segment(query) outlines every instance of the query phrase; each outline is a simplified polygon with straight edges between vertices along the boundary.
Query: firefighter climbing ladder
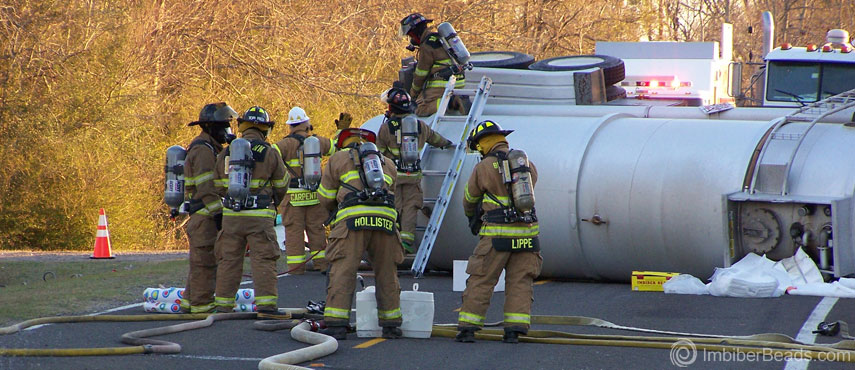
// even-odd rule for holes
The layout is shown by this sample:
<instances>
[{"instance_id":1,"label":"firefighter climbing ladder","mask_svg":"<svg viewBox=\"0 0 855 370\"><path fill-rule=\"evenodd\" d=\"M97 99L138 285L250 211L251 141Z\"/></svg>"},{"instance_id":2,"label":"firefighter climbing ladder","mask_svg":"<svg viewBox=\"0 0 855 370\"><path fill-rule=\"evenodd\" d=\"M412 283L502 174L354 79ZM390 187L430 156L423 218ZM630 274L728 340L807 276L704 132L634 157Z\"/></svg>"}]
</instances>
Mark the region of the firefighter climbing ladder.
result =
<instances>
[{"instance_id":1,"label":"firefighter climbing ladder","mask_svg":"<svg viewBox=\"0 0 855 370\"><path fill-rule=\"evenodd\" d=\"M794 160L799 148L810 130L821 120L830 115L855 106L855 89L853 89L811 104L802 107L792 114L780 118L770 131L768 139L764 142L754 169L750 186L749 193L760 193L784 195L788 195L788 178ZM795 122L807 122L807 125L787 125Z\"/></svg>"},{"instance_id":2,"label":"firefighter climbing ladder","mask_svg":"<svg viewBox=\"0 0 855 370\"><path fill-rule=\"evenodd\" d=\"M470 130L478 121L486 103L492 82L487 76L483 77L475 90L454 90L456 79L453 75L448 81L437 112L430 125L431 129L437 129L442 122L463 122L461 132L458 136L453 156L447 171L422 171L423 176L445 176L436 199L425 199L429 203L435 203L428 223L425 228L421 243L412 265L412 271L415 277L421 277L424 271L428 261L442 222L447 211L466 155L466 139ZM474 95L468 116L445 116L447 108L453 93L460 95ZM421 163L425 163L431 152L426 144L420 154Z\"/></svg>"}]
</instances>

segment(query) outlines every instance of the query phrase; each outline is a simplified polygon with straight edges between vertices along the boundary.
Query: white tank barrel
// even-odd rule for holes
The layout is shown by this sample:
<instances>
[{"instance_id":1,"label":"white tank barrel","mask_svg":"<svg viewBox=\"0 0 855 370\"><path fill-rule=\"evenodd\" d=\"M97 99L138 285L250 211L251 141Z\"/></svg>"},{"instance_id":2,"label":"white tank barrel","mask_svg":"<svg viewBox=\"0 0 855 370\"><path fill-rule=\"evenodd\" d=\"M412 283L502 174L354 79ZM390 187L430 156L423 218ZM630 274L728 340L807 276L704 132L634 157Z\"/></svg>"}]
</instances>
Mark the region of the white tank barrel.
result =
<instances>
[{"instance_id":1,"label":"white tank barrel","mask_svg":"<svg viewBox=\"0 0 855 370\"><path fill-rule=\"evenodd\" d=\"M415 165L419 158L418 138L419 134L418 129L419 127L418 120L415 115L408 115L401 119L401 127L399 131L401 136L400 143L400 155L402 164L406 167L411 167Z\"/></svg>"},{"instance_id":2,"label":"white tank barrel","mask_svg":"<svg viewBox=\"0 0 855 370\"><path fill-rule=\"evenodd\" d=\"M184 201L185 195L184 167L187 151L182 147L178 145L173 145L166 150L166 163L164 168L165 177L164 201L171 209L172 218L178 215L178 210Z\"/></svg>"},{"instance_id":3,"label":"white tank barrel","mask_svg":"<svg viewBox=\"0 0 855 370\"><path fill-rule=\"evenodd\" d=\"M362 163L365 180L367 187L374 190L378 190L383 187L384 177L380 155L375 144L370 142L365 142L359 148L359 153Z\"/></svg>"},{"instance_id":4,"label":"white tank barrel","mask_svg":"<svg viewBox=\"0 0 855 370\"><path fill-rule=\"evenodd\" d=\"M304 139L302 147L302 174L304 183L307 188L311 190L316 190L320 183L322 174L321 173L321 155L320 142L318 138L314 136L311 136Z\"/></svg>"},{"instance_id":5,"label":"white tank barrel","mask_svg":"<svg viewBox=\"0 0 855 370\"><path fill-rule=\"evenodd\" d=\"M639 118L618 114L599 117L496 115L481 116L516 131L508 137L511 148L524 149L539 171L535 191L542 252L544 257L543 276L628 281L633 270L686 272L705 279L718 267L726 266L750 252L766 253L775 260L793 255L799 240L809 240L805 249L815 259L831 256L826 273L840 276L855 272L853 228L855 169L850 163L855 154L855 129L838 124L818 124L807 133L794 158L788 179L789 191L786 195L745 192L751 185L750 165L756 162L755 152L764 138L778 141L796 138L808 123L791 123L773 139L767 134L775 121ZM450 270L454 260L467 260L477 242L462 211L463 187L480 156L470 153L464 163L460 178L427 267ZM451 154L436 150L422 168L446 171ZM443 177L435 176L422 182L426 199L437 193ZM459 136L461 124L449 123L436 129L445 136ZM810 232L810 238L790 236L799 227ZM382 118L373 118L362 127L375 130ZM765 162L790 156L770 151ZM776 165L770 162L764 176L774 178Z\"/></svg>"},{"instance_id":6,"label":"white tank barrel","mask_svg":"<svg viewBox=\"0 0 855 370\"><path fill-rule=\"evenodd\" d=\"M250 193L250 186L252 171L252 167L254 163L249 140L239 138L232 141L228 148L229 152L228 165L228 186L227 195L230 200L226 206L236 211L240 211L245 205L247 199Z\"/></svg>"},{"instance_id":7,"label":"white tank barrel","mask_svg":"<svg viewBox=\"0 0 855 370\"><path fill-rule=\"evenodd\" d=\"M557 105L535 104L526 105L496 104L487 104L484 109L483 115L497 116L512 115L517 116L529 114L535 116L590 117L599 117L614 113L623 113L640 118L667 118L709 120L755 120L768 121L794 113L794 108L790 107L784 108L759 107L751 108L739 107L717 113L707 115L697 107L641 105L622 106L616 105ZM822 120L827 123L845 123L855 121L852 109L835 113Z\"/></svg>"},{"instance_id":8,"label":"white tank barrel","mask_svg":"<svg viewBox=\"0 0 855 370\"><path fill-rule=\"evenodd\" d=\"M469 62L471 55L459 37L451 24L447 22L443 22L438 25L437 30L442 39L442 43L446 48L451 57L461 66L466 66Z\"/></svg>"}]
</instances>

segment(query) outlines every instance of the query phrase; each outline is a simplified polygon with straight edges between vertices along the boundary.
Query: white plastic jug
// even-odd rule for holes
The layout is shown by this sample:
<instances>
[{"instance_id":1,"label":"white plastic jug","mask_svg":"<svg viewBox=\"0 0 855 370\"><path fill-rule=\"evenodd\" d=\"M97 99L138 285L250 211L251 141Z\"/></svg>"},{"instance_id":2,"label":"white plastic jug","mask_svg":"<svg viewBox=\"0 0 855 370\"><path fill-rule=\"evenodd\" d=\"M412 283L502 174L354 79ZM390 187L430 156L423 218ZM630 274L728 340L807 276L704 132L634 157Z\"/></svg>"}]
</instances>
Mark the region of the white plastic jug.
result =
<instances>
[{"instance_id":1,"label":"white plastic jug","mask_svg":"<svg viewBox=\"0 0 855 370\"><path fill-rule=\"evenodd\" d=\"M375 286L369 286L361 291L356 293L356 325L358 337L380 337L383 332L379 326L377 314L378 313L375 296Z\"/></svg>"},{"instance_id":2,"label":"white plastic jug","mask_svg":"<svg viewBox=\"0 0 855 370\"><path fill-rule=\"evenodd\" d=\"M402 324L401 329L404 337L415 338L430 338L434 315L434 307L433 292L419 292L417 282L411 291L402 291L400 297L400 303L402 314ZM356 325L358 337L379 337L383 334L378 324L377 309L374 286L369 286L356 294Z\"/></svg>"},{"instance_id":3,"label":"white plastic jug","mask_svg":"<svg viewBox=\"0 0 855 370\"><path fill-rule=\"evenodd\" d=\"M402 312L403 320L401 328L404 337L415 338L430 338L433 324L434 314L434 301L432 292L422 292L418 291L418 283L413 283L413 291L402 291L400 297L400 304Z\"/></svg>"}]
</instances>

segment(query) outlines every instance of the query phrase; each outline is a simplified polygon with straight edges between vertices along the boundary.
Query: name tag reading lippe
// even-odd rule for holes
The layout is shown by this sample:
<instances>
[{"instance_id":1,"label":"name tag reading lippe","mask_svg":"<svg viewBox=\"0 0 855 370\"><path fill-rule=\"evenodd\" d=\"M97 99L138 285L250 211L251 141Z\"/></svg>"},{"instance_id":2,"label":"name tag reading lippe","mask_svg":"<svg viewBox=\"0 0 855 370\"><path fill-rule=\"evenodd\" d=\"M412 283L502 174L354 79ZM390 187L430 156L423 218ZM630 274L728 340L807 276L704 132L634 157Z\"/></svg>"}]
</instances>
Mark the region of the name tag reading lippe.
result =
<instances>
[{"instance_id":1,"label":"name tag reading lippe","mask_svg":"<svg viewBox=\"0 0 855 370\"><path fill-rule=\"evenodd\" d=\"M492 245L495 250L503 252L535 252L540 250L538 237L532 237L530 238L496 238L492 239Z\"/></svg>"},{"instance_id":2,"label":"name tag reading lippe","mask_svg":"<svg viewBox=\"0 0 855 370\"><path fill-rule=\"evenodd\" d=\"M395 230L395 224L393 220L378 216L359 216L346 220L348 229L353 230L373 230L384 231L390 234L394 234Z\"/></svg>"}]
</instances>

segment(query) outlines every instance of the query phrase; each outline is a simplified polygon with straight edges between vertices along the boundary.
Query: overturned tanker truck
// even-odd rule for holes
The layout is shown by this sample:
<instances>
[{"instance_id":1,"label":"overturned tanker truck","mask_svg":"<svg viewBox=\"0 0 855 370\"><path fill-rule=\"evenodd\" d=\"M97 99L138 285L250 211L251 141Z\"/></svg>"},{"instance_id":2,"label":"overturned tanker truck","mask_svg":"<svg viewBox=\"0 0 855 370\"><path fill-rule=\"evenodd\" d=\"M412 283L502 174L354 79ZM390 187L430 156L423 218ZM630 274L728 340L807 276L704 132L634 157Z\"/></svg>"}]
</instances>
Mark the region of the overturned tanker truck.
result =
<instances>
[{"instance_id":1,"label":"overturned tanker truck","mask_svg":"<svg viewBox=\"0 0 855 370\"><path fill-rule=\"evenodd\" d=\"M423 183L425 206L433 209L431 217L418 220L425 234L412 269L451 270L454 260L466 260L477 242L462 211L463 187L480 156L476 153L465 153L465 136L478 120L490 119L515 132L508 137L511 147L525 149L540 174L535 193L543 260L542 276L627 281L633 270L674 271L707 278L715 267L728 266L752 251L776 260L791 256L801 247L812 257L826 277L855 275L855 167L850 163L855 156L855 128L852 123L855 104L855 82L835 95L819 94L810 102L803 93L789 100L802 102L803 107L779 108L735 108L724 111L702 107L668 106L657 101L619 98L609 102L603 87L620 81L604 81L602 68L561 71L476 67L467 73L467 89L454 91L450 80L446 93L473 95L469 116L445 116L445 98L437 115L423 119L458 145L456 150L425 149L422 153ZM837 58L835 68L855 70L855 60ZM362 126L376 131L384 117L376 116ZM843 53L839 47L826 53Z\"/></svg>"}]
</instances>

